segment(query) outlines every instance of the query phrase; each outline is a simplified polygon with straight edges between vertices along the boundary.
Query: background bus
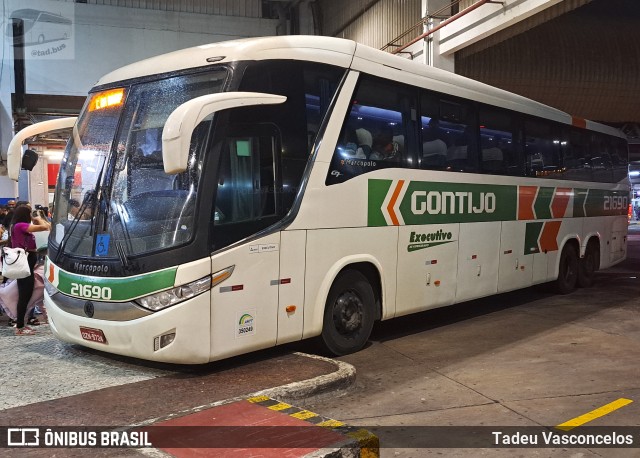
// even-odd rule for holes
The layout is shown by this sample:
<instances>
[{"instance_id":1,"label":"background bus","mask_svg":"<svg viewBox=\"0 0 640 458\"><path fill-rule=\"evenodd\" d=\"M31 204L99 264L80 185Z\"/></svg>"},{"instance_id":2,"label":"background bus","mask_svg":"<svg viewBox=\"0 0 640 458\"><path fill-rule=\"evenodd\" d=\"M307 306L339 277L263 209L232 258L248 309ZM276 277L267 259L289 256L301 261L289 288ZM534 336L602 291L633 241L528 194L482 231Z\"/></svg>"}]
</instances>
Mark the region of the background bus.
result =
<instances>
[{"instance_id":1,"label":"background bus","mask_svg":"<svg viewBox=\"0 0 640 458\"><path fill-rule=\"evenodd\" d=\"M47 305L53 332L61 339L106 351L159 361L198 363L221 359L265 347L317 336L335 355L355 351L365 345L375 320L386 319L554 280L561 293L592 284L595 270L620 262L626 254L628 192L626 140L614 129L577 118L513 94L347 41L323 37L280 37L236 41L189 49L128 66L102 78L93 89L75 127L60 170L47 268Z\"/></svg>"},{"instance_id":2,"label":"background bus","mask_svg":"<svg viewBox=\"0 0 640 458\"><path fill-rule=\"evenodd\" d=\"M7 27L6 34L9 38L13 36L13 22L20 20L23 22L23 35L17 38L19 44L27 45L40 44L47 42L61 40L70 38L72 34L72 21L63 16L45 11L33 9L20 9L12 12Z\"/></svg>"}]
</instances>

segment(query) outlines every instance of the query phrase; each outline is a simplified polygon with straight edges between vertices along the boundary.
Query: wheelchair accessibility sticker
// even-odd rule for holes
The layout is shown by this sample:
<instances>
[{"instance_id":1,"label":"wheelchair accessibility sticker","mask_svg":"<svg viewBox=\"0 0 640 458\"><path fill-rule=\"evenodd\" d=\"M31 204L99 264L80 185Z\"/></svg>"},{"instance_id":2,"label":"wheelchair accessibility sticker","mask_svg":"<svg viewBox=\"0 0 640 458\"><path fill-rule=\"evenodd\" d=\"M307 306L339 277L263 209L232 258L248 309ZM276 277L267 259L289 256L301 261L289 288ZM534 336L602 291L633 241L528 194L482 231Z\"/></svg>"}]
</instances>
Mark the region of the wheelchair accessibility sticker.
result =
<instances>
[{"instance_id":1,"label":"wheelchair accessibility sticker","mask_svg":"<svg viewBox=\"0 0 640 458\"><path fill-rule=\"evenodd\" d=\"M98 234L96 241L95 256L106 256L109 250L110 236L109 234Z\"/></svg>"}]
</instances>

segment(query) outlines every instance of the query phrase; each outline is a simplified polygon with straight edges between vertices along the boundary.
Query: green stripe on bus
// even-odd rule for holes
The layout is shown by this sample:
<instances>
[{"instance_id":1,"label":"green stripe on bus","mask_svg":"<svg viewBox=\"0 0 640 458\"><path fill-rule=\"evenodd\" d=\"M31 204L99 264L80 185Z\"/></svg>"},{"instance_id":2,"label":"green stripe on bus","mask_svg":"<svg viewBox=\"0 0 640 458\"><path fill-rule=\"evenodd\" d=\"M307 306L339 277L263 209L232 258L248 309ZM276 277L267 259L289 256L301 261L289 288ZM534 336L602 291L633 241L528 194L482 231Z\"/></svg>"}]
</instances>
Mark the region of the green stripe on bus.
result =
<instances>
[{"instance_id":1,"label":"green stripe on bus","mask_svg":"<svg viewBox=\"0 0 640 458\"><path fill-rule=\"evenodd\" d=\"M401 213L406 224L429 224L468 222L480 222L510 220L515 220L517 215L517 186L471 184L465 183L440 183L411 181L399 207Z\"/></svg>"},{"instance_id":2,"label":"green stripe on bus","mask_svg":"<svg viewBox=\"0 0 640 458\"><path fill-rule=\"evenodd\" d=\"M534 210L536 215L536 219L551 219L552 216L550 207L552 199L554 194L555 188L551 187L540 187L534 204Z\"/></svg>"},{"instance_id":3,"label":"green stripe on bus","mask_svg":"<svg viewBox=\"0 0 640 458\"><path fill-rule=\"evenodd\" d=\"M411 181L402 196L397 181L372 179L368 181L368 226L385 226L397 216L401 216L406 225L436 224L443 223L515 220L517 212L517 187L513 186ZM399 193L397 206L398 214L393 206L393 200L391 193Z\"/></svg>"},{"instance_id":4,"label":"green stripe on bus","mask_svg":"<svg viewBox=\"0 0 640 458\"><path fill-rule=\"evenodd\" d=\"M544 222L536 222L532 223L526 223L525 238L524 251L524 255L532 254L540 252L538 241L544 224Z\"/></svg>"},{"instance_id":5,"label":"green stripe on bus","mask_svg":"<svg viewBox=\"0 0 640 458\"><path fill-rule=\"evenodd\" d=\"M628 210L629 196L628 192L603 190L597 189L590 189L586 197L585 206L584 204L586 216L603 216L626 215Z\"/></svg>"},{"instance_id":6,"label":"green stripe on bus","mask_svg":"<svg viewBox=\"0 0 640 458\"><path fill-rule=\"evenodd\" d=\"M574 189L574 193L573 216L576 217L582 217L586 216L584 206L588 193L588 189L579 189Z\"/></svg>"},{"instance_id":7,"label":"green stripe on bus","mask_svg":"<svg viewBox=\"0 0 640 458\"><path fill-rule=\"evenodd\" d=\"M368 180L368 226L387 226L386 221L382 211L382 205L391 186L393 180Z\"/></svg>"},{"instance_id":8,"label":"green stripe on bus","mask_svg":"<svg viewBox=\"0 0 640 458\"><path fill-rule=\"evenodd\" d=\"M412 181L370 179L368 183L368 226L384 226L392 224L413 225L500 221L510 221L517 220L518 194L518 186ZM624 191L613 191L594 189L580 189L574 188L572 217L618 216L627 214L628 193ZM533 205L536 219L545 220L552 219L551 205L556 187L540 187Z\"/></svg>"},{"instance_id":9,"label":"green stripe on bus","mask_svg":"<svg viewBox=\"0 0 640 458\"><path fill-rule=\"evenodd\" d=\"M174 286L177 267L166 269L138 276L114 278L110 277L98 277L78 275L67 272L60 269L58 275L58 288L62 293L76 297L99 300L126 301L145 296Z\"/></svg>"}]
</instances>

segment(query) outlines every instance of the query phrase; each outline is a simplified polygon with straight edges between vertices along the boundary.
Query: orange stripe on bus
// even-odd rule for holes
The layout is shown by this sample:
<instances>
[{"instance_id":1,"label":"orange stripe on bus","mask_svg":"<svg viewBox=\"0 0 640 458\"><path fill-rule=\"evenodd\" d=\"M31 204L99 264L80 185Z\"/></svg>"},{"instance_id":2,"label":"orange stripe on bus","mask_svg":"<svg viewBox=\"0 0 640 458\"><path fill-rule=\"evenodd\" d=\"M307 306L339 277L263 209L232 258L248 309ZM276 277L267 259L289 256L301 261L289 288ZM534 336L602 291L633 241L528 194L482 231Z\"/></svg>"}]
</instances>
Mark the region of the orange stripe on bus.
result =
<instances>
[{"instance_id":1,"label":"orange stripe on bus","mask_svg":"<svg viewBox=\"0 0 640 458\"><path fill-rule=\"evenodd\" d=\"M572 194L572 188L557 188L551 204L552 216L554 218L564 218L569 201Z\"/></svg>"},{"instance_id":2,"label":"orange stripe on bus","mask_svg":"<svg viewBox=\"0 0 640 458\"><path fill-rule=\"evenodd\" d=\"M541 252L546 253L544 252L558 251L557 237L562 223L562 221L547 221L544 225L539 241Z\"/></svg>"},{"instance_id":3,"label":"orange stripe on bus","mask_svg":"<svg viewBox=\"0 0 640 458\"><path fill-rule=\"evenodd\" d=\"M399 180L388 205L387 210L390 216L392 223L397 226L399 225L399 221L393 207L394 207L405 181L403 180Z\"/></svg>"},{"instance_id":4,"label":"orange stripe on bus","mask_svg":"<svg viewBox=\"0 0 640 458\"><path fill-rule=\"evenodd\" d=\"M53 264L50 264L49 268L49 272L48 279L50 283L54 283L55 275L54 268Z\"/></svg>"},{"instance_id":5,"label":"orange stripe on bus","mask_svg":"<svg viewBox=\"0 0 640 458\"><path fill-rule=\"evenodd\" d=\"M518 191L518 220L531 220L536 219L533 209L533 204L537 195L538 187L534 186L519 186Z\"/></svg>"},{"instance_id":6,"label":"orange stripe on bus","mask_svg":"<svg viewBox=\"0 0 640 458\"><path fill-rule=\"evenodd\" d=\"M573 116L572 117L572 125L576 127L586 129L586 119Z\"/></svg>"}]
</instances>

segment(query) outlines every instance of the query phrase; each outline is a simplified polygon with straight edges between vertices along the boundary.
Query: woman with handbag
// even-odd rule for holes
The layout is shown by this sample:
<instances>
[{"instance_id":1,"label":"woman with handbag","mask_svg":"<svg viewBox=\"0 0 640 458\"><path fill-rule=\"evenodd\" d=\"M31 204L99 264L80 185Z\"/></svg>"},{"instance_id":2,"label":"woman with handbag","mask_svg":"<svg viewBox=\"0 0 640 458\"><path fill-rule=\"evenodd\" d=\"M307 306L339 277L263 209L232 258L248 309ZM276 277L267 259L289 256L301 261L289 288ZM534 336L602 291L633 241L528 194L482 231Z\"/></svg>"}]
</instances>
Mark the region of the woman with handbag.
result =
<instances>
[{"instance_id":1,"label":"woman with handbag","mask_svg":"<svg viewBox=\"0 0 640 458\"><path fill-rule=\"evenodd\" d=\"M17 314L16 335L32 335L36 332L29 327L25 327L25 317L28 304L33 292L35 279L34 278L34 268L37 261L37 249L35 239L34 232L45 231L50 230L50 224L36 212L32 214L30 206L23 205L15 209L10 230L10 242L12 248L23 248L27 253L27 257L30 271L30 275L24 278L20 278L16 280L19 294L17 308Z\"/></svg>"}]
</instances>

